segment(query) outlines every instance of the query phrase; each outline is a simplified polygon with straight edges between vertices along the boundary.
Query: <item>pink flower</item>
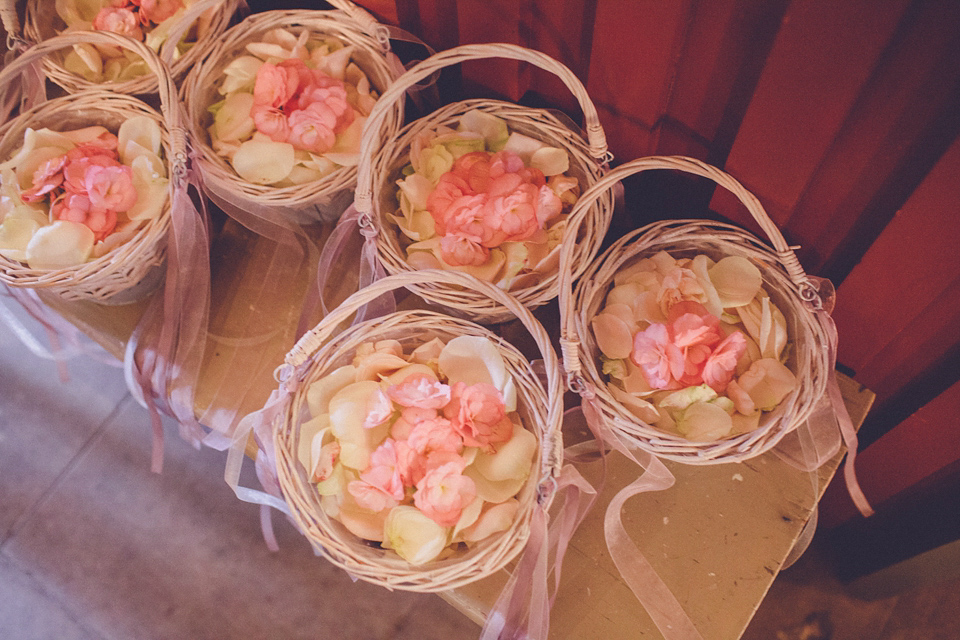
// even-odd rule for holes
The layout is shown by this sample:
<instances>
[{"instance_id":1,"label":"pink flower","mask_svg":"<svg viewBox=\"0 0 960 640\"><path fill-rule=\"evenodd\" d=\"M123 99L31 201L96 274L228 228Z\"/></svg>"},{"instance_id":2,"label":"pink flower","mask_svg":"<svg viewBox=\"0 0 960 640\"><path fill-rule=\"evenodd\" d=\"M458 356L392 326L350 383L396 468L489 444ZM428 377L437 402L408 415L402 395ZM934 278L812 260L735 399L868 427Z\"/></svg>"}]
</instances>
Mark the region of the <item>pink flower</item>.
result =
<instances>
[{"instance_id":1,"label":"pink flower","mask_svg":"<svg viewBox=\"0 0 960 640\"><path fill-rule=\"evenodd\" d=\"M114 230L117 220L116 211L108 209L95 209L86 195L68 193L53 204L52 213L55 218L61 220L66 220L86 225L94 234L96 241L101 241L105 238Z\"/></svg>"},{"instance_id":2,"label":"pink flower","mask_svg":"<svg viewBox=\"0 0 960 640\"><path fill-rule=\"evenodd\" d=\"M631 359L641 370L648 384L654 389L678 389L683 386L676 380L673 371L679 355L682 362L682 355L670 339L666 324L654 323L634 336L634 343Z\"/></svg>"},{"instance_id":3,"label":"pink flower","mask_svg":"<svg viewBox=\"0 0 960 640\"><path fill-rule=\"evenodd\" d=\"M150 22L158 24L171 17L180 9L184 6L182 0L133 0L134 4L138 4L140 7L139 17L142 24L148 26Z\"/></svg>"},{"instance_id":4,"label":"pink flower","mask_svg":"<svg viewBox=\"0 0 960 640\"><path fill-rule=\"evenodd\" d=\"M63 183L64 177L62 172L63 168L66 163L66 156L62 155L46 161L39 166L34 173L32 180L32 187L21 193L21 199L25 202L36 202L45 198L45 196Z\"/></svg>"},{"instance_id":5,"label":"pink flower","mask_svg":"<svg viewBox=\"0 0 960 640\"><path fill-rule=\"evenodd\" d=\"M395 402L405 407L417 407L429 409L442 409L450 400L450 387L427 375L412 375L399 384L389 387L386 391L387 395Z\"/></svg>"},{"instance_id":6,"label":"pink flower","mask_svg":"<svg viewBox=\"0 0 960 640\"><path fill-rule=\"evenodd\" d=\"M395 443L392 439L388 438L371 454L369 466L361 473L359 481L349 482L347 489L362 508L377 512L389 507L396 506L404 497L404 486L402 482Z\"/></svg>"},{"instance_id":7,"label":"pink flower","mask_svg":"<svg viewBox=\"0 0 960 640\"><path fill-rule=\"evenodd\" d=\"M452 172L447 172L441 176L440 180L427 199L427 208L434 219L437 226L437 233L443 235L445 231L446 212L459 198L476 195L466 180Z\"/></svg>"},{"instance_id":8,"label":"pink flower","mask_svg":"<svg viewBox=\"0 0 960 640\"><path fill-rule=\"evenodd\" d=\"M422 512L441 526L454 526L460 517L463 509L476 497L476 486L471 478L461 475L466 463L461 460L449 462L427 472L417 485L417 490L414 496L414 504Z\"/></svg>"},{"instance_id":9,"label":"pink flower","mask_svg":"<svg viewBox=\"0 0 960 640\"><path fill-rule=\"evenodd\" d=\"M71 158L71 154L81 148L76 148L67 154L67 162L63 169L64 181L64 188L68 193L87 195L86 179L88 171L91 167L113 167L119 165L110 152L105 150L99 153L90 148L90 155L78 154Z\"/></svg>"},{"instance_id":10,"label":"pink flower","mask_svg":"<svg viewBox=\"0 0 960 640\"><path fill-rule=\"evenodd\" d=\"M337 121L336 116L324 103L317 102L304 109L297 110L289 115L288 120L290 127L287 141L291 143L295 148L321 154L330 150L336 144L336 135L334 130Z\"/></svg>"},{"instance_id":11,"label":"pink flower","mask_svg":"<svg viewBox=\"0 0 960 640\"><path fill-rule=\"evenodd\" d=\"M452 426L462 437L466 446L477 446L489 451L493 444L507 441L512 437L513 424L506 416L503 398L500 392L492 384L480 383L468 386L461 381L453 384L451 403L444 408L444 415L451 420Z\"/></svg>"},{"instance_id":12,"label":"pink flower","mask_svg":"<svg viewBox=\"0 0 960 640\"><path fill-rule=\"evenodd\" d=\"M718 343L704 365L702 373L703 381L718 393L724 392L732 380L739 359L746 349L746 339L740 331L735 331Z\"/></svg>"},{"instance_id":13,"label":"pink flower","mask_svg":"<svg viewBox=\"0 0 960 640\"><path fill-rule=\"evenodd\" d=\"M396 440L406 440L409 436L413 428L418 422L435 418L438 416L437 410L417 407L403 407L401 411L400 415L391 426L391 436Z\"/></svg>"},{"instance_id":14,"label":"pink flower","mask_svg":"<svg viewBox=\"0 0 960 640\"><path fill-rule=\"evenodd\" d=\"M514 241L526 240L541 228L537 215L537 206L539 194L538 188L531 184L520 184L511 192L506 195L490 198L484 211L484 221L490 227L501 231L507 240Z\"/></svg>"},{"instance_id":15,"label":"pink flower","mask_svg":"<svg viewBox=\"0 0 960 640\"><path fill-rule=\"evenodd\" d=\"M489 250L480 244L476 238L460 233L442 236L440 243L441 256L446 263L452 266L478 266L483 264L489 259Z\"/></svg>"},{"instance_id":16,"label":"pink flower","mask_svg":"<svg viewBox=\"0 0 960 640\"><path fill-rule=\"evenodd\" d=\"M281 109L265 105L254 104L250 114L258 131L269 137L275 142L286 142L290 135L290 127L287 116Z\"/></svg>"},{"instance_id":17,"label":"pink flower","mask_svg":"<svg viewBox=\"0 0 960 640\"><path fill-rule=\"evenodd\" d=\"M274 65L269 63L263 63L257 72L254 88L254 104L278 109L284 107L294 96L299 86L299 73L295 67L289 66Z\"/></svg>"},{"instance_id":18,"label":"pink flower","mask_svg":"<svg viewBox=\"0 0 960 640\"><path fill-rule=\"evenodd\" d=\"M109 31L138 40L143 40L143 35L137 15L133 11L128 8L112 7L104 7L98 13L93 22L93 28L97 30L102 30Z\"/></svg>"},{"instance_id":19,"label":"pink flower","mask_svg":"<svg viewBox=\"0 0 960 640\"><path fill-rule=\"evenodd\" d=\"M422 421L414 425L407 442L412 448L422 455L436 451L449 451L458 453L462 450L464 442L461 436L454 429L450 420L438 417L434 419Z\"/></svg>"},{"instance_id":20,"label":"pink flower","mask_svg":"<svg viewBox=\"0 0 960 640\"><path fill-rule=\"evenodd\" d=\"M109 210L115 212L124 212L131 208L137 201L137 193L133 183L132 171L130 167L120 165L103 167L94 165L87 169L84 179L84 184L93 210Z\"/></svg>"},{"instance_id":21,"label":"pink flower","mask_svg":"<svg viewBox=\"0 0 960 640\"><path fill-rule=\"evenodd\" d=\"M397 467L403 483L405 487L415 486L423 477L426 473L426 457L420 453L405 440L395 441L395 448L397 456Z\"/></svg>"}]
</instances>

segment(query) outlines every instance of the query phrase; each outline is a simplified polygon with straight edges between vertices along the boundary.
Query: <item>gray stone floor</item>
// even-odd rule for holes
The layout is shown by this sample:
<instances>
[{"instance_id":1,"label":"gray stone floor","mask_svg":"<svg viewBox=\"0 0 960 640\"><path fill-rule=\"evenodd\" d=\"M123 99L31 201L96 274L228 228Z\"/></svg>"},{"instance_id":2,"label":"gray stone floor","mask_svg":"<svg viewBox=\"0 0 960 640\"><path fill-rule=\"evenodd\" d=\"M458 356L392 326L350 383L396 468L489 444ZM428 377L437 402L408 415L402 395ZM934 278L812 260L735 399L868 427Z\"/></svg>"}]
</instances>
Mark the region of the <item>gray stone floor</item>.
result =
<instances>
[{"instance_id":1,"label":"gray stone floor","mask_svg":"<svg viewBox=\"0 0 960 640\"><path fill-rule=\"evenodd\" d=\"M164 473L150 474L150 431L148 414L127 393L120 369L83 357L68 362L69 381L61 384L54 363L37 358L0 324L0 640L298 639L441 639L478 637L479 628L436 596L389 591L363 582L353 582L345 573L313 555L307 543L287 522L274 518L281 551L269 553L260 534L259 508L239 501L222 479L225 454L211 450L195 451L178 438L174 426L168 423Z\"/></svg>"}]
</instances>

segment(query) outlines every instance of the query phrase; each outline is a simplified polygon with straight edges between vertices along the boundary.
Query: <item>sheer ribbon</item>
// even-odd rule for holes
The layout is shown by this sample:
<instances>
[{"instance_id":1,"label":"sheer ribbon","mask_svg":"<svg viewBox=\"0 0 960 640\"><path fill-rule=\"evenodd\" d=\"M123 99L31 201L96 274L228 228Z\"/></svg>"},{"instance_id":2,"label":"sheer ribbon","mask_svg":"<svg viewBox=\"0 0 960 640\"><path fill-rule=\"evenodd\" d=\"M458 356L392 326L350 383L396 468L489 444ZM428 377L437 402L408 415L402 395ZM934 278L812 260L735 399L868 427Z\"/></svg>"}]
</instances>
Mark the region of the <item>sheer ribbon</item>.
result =
<instances>
[{"instance_id":1,"label":"sheer ribbon","mask_svg":"<svg viewBox=\"0 0 960 640\"><path fill-rule=\"evenodd\" d=\"M673 486L675 479L663 462L650 453L628 446L610 430L602 416L593 392L583 386L581 405L586 422L596 439L599 446L607 446L619 452L644 470L636 480L619 491L610 502L604 516L604 535L608 550L623 579L667 640L702 640L702 637L681 605L650 563L631 539L622 522L622 508L629 498L644 492L665 490Z\"/></svg>"},{"instance_id":2,"label":"sheer ribbon","mask_svg":"<svg viewBox=\"0 0 960 640\"><path fill-rule=\"evenodd\" d=\"M560 582L562 563L571 538L596 498L596 492L572 465L564 465L558 478L541 485L541 492L554 492L562 501L552 520L544 504L549 504L548 493L541 493L532 515L527 545L498 599L489 613L481 634L481 640L539 639L548 637L550 613ZM549 576L552 571L554 578L553 590L549 589Z\"/></svg>"},{"instance_id":3,"label":"sheer ribbon","mask_svg":"<svg viewBox=\"0 0 960 640\"><path fill-rule=\"evenodd\" d=\"M376 240L378 233L368 216L360 214L352 204L344 213L322 249L318 263L316 279L316 289L319 293L322 312L325 316L329 310L323 295L330 283L329 279L336 269L335 265L343 265L350 243L355 241L354 230L358 230L363 239L359 257L359 272L358 289L362 289L387 275L378 257ZM395 296L388 293L380 296L358 310L354 323L360 322L367 318L380 316L393 312L396 308Z\"/></svg>"},{"instance_id":4,"label":"sheer ribbon","mask_svg":"<svg viewBox=\"0 0 960 640\"><path fill-rule=\"evenodd\" d=\"M191 197L189 187L196 177L187 167L186 157L175 159L171 185L171 224L167 235L166 274L162 295L155 295L128 342L124 362L126 378L132 393L150 411L153 436L152 471L160 473L163 462L163 430L160 412L166 413L178 420L181 436L196 447L200 445L205 433L195 416L194 395L204 354L209 313L210 291L209 232L206 215L201 215Z\"/></svg>"},{"instance_id":5,"label":"sheer ribbon","mask_svg":"<svg viewBox=\"0 0 960 640\"><path fill-rule=\"evenodd\" d=\"M5 286L0 291L0 295L14 299L35 320L39 323L46 335L49 347L44 346L39 338L0 300L0 318L10 331L34 356L55 362L62 382L66 383L69 379L65 361L77 356L87 356L99 362L113 366L120 366L114 358L109 356L101 347L89 339L75 326L53 311L41 301L36 291L32 289Z\"/></svg>"}]
</instances>

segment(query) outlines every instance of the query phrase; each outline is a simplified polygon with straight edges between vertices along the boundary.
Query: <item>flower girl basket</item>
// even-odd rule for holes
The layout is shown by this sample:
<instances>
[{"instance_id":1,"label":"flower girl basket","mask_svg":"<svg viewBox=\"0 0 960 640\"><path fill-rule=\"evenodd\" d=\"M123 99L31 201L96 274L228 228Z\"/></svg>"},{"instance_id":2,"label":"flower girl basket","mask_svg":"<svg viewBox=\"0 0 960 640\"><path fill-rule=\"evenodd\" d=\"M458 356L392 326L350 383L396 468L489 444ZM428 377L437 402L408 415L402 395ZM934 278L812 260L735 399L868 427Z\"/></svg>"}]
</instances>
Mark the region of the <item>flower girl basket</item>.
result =
<instances>
[{"instance_id":1,"label":"flower girl basket","mask_svg":"<svg viewBox=\"0 0 960 640\"><path fill-rule=\"evenodd\" d=\"M530 637L546 637L549 608L547 593L547 559L560 535L555 571L559 573L563 550L584 511L584 503L594 492L569 465L563 465L561 432L562 388L559 366L549 335L526 308L500 289L465 274L438 270L424 270L388 276L353 294L297 342L275 374L281 384L263 410L244 421L254 432L261 449L258 459L258 475L270 491L285 500L281 505L269 494L250 500L250 490L236 487L242 453L249 431L241 432L230 453L236 465L228 459L227 480L242 499L278 507L287 512L318 553L356 577L387 588L424 592L447 591L489 576L519 556L519 562L488 625L541 629ZM508 528L466 548L457 548L450 554L414 567L393 552L360 539L323 511L319 494L299 458L301 430L310 385L353 359L359 345L384 340L398 340L407 352L438 337L445 342L464 336L480 336L495 344L517 389L517 412L524 427L536 436L537 444L531 471L516 497L520 505ZM532 364L517 348L478 324L423 309L400 311L346 326L359 309L382 294L428 281L463 287L491 297L516 316L531 336L543 366ZM552 515L549 528L547 515L556 495L561 514L571 510L567 517ZM527 611L532 597L540 607Z\"/></svg>"},{"instance_id":2,"label":"flower girl basket","mask_svg":"<svg viewBox=\"0 0 960 640\"><path fill-rule=\"evenodd\" d=\"M189 5L171 31L171 35L160 48L159 53L161 58L168 67L174 80L178 81L205 56L208 51L219 39L243 4L243 0L197 0ZM93 83L72 73L64 67L62 57L50 57L44 60L43 65L47 77L70 93L102 86L116 92L137 95L155 94L158 90L156 76L150 73L127 80L100 84ZM38 43L64 32L64 26L55 10L55 2L48 0L26 0L23 38L30 43ZM208 24L206 31L182 56L174 55L179 41L201 16ZM11 12L12 19L16 20L15 0L3 0L5 14Z\"/></svg>"},{"instance_id":3,"label":"flower girl basket","mask_svg":"<svg viewBox=\"0 0 960 640\"><path fill-rule=\"evenodd\" d=\"M648 157L632 161L614 169L581 198L577 206L587 206L590 200L628 176L645 171L667 168L707 178L735 194L770 241L770 246L751 234L733 225L705 220L657 221L616 240L589 268L573 291L572 255L563 255L561 300L563 360L570 387L592 398L604 421L622 438L655 456L688 464L711 464L743 461L770 450L809 418L825 395L833 369L833 356L820 311L824 303L817 279L808 278L792 250L755 196L725 172L694 159L683 157ZM696 442L644 423L625 408L609 391L608 383L599 369L599 349L590 323L601 308L618 270L633 260L654 255L661 250L676 256L704 253L715 261L725 256L743 256L760 269L764 287L787 320L788 339L793 348L785 364L797 378L797 385L772 412L765 414L756 430L707 442Z\"/></svg>"},{"instance_id":4,"label":"flower girl basket","mask_svg":"<svg viewBox=\"0 0 960 640\"><path fill-rule=\"evenodd\" d=\"M370 115L363 137L355 206L361 232L367 239L364 259L372 262L374 243L377 258L389 274L398 274L412 270L400 245L398 228L386 220L395 207L396 180L414 139L423 132L443 125L455 127L462 114L472 110L480 110L505 120L509 129L560 148L570 156L570 174L578 179L581 189L585 189L599 179L609 158L605 137L594 106L578 78L563 64L540 52L509 44L463 45L434 55L401 76L380 99ZM583 112L586 139L548 110L529 108L498 100L476 99L452 103L398 130L390 119L395 105L401 103L407 90L443 68L468 61L489 58L505 58L529 63L555 74L575 96ZM467 288L424 280L409 287L420 297L453 313L485 323L503 322L514 316L497 301ZM610 193L602 193L587 207L579 208L581 219L578 236L566 231L562 244L571 246L577 276L598 250L612 216L613 202ZM526 307L533 309L557 297L560 276L554 272L542 276L535 284L509 291Z\"/></svg>"},{"instance_id":5,"label":"flower girl basket","mask_svg":"<svg viewBox=\"0 0 960 640\"><path fill-rule=\"evenodd\" d=\"M389 49L389 31L349 0L333 0L329 3L338 8L331 11L280 10L254 14L226 32L219 41L189 73L181 88L181 96L186 107L188 124L195 149L197 167L203 180L205 192L215 204L244 224L255 229L261 224L256 219L286 227L337 219L349 202L356 184L357 167L343 166L321 179L298 185L281 187L251 183L240 177L227 160L214 151L207 130L211 117L206 108L221 98L216 90L224 68L243 51L247 44L276 28L300 28L354 46L353 59L369 78L372 86L382 93L403 68ZM402 106L396 103L385 116L392 123L400 118Z\"/></svg>"},{"instance_id":6,"label":"flower girl basket","mask_svg":"<svg viewBox=\"0 0 960 640\"><path fill-rule=\"evenodd\" d=\"M186 175L186 139L181 126L175 88L164 66L152 51L139 42L108 32L76 32L51 38L25 51L0 73L0 88L15 82L33 64L77 43L90 42L126 48L145 59L160 89L161 113L136 98L103 89L94 89L49 100L19 114L0 129L0 157L6 159L22 144L26 129L47 127L56 130L101 124L115 133L124 121L135 116L145 116L157 122L162 132L161 146L170 184L166 203L160 215L146 222L133 237L102 256L76 266L51 269L33 269L23 263L0 256L0 280L12 286L45 289L67 300L85 299L103 303L120 304L140 298L158 285L162 277L176 180Z\"/></svg>"}]
</instances>

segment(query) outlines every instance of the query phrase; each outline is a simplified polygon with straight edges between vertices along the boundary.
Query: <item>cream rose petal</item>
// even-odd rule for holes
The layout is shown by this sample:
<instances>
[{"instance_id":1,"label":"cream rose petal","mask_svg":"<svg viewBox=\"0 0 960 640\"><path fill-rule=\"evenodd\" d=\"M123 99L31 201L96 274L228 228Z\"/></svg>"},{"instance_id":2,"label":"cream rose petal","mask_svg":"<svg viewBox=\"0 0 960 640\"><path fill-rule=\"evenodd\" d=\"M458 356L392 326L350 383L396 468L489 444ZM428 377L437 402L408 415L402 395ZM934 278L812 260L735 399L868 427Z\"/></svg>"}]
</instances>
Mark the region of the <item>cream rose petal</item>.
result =
<instances>
[{"instance_id":1,"label":"cream rose petal","mask_svg":"<svg viewBox=\"0 0 960 640\"><path fill-rule=\"evenodd\" d=\"M261 139L249 140L240 144L232 158L232 165L241 178L255 184L267 185L279 182L285 179L291 172L295 163L295 151L293 145Z\"/></svg>"},{"instance_id":2,"label":"cream rose petal","mask_svg":"<svg viewBox=\"0 0 960 640\"><path fill-rule=\"evenodd\" d=\"M468 385L479 383L491 384L500 391L504 398L505 408L508 413L516 410L516 388L512 377L507 370L502 356L493 342L487 338L480 336L458 336L447 343L438 356L438 367L441 373L446 376L450 384L461 381Z\"/></svg>"},{"instance_id":3,"label":"cream rose petal","mask_svg":"<svg viewBox=\"0 0 960 640\"><path fill-rule=\"evenodd\" d=\"M511 499L500 504L492 505L483 511L475 523L463 531L461 535L462 539L467 542L479 542L497 533L508 530L513 522L519 509L519 501Z\"/></svg>"},{"instance_id":4,"label":"cream rose petal","mask_svg":"<svg viewBox=\"0 0 960 640\"><path fill-rule=\"evenodd\" d=\"M490 454L478 452L472 465L485 477L494 481L526 479L529 475L538 446L537 438L534 434L515 423L513 435L509 441L500 445L494 453Z\"/></svg>"},{"instance_id":5,"label":"cream rose petal","mask_svg":"<svg viewBox=\"0 0 960 640\"><path fill-rule=\"evenodd\" d=\"M760 270L747 258L740 256L727 256L718 261L715 265L708 270L709 277L715 286L721 302L724 308L742 306L749 303L758 293L762 285L762 278Z\"/></svg>"},{"instance_id":6,"label":"cream rose petal","mask_svg":"<svg viewBox=\"0 0 960 640\"><path fill-rule=\"evenodd\" d=\"M90 256L94 242L94 233L83 224L59 220L50 225L38 229L26 247L26 261L32 269L55 269L80 265Z\"/></svg>"},{"instance_id":7,"label":"cream rose petal","mask_svg":"<svg viewBox=\"0 0 960 640\"><path fill-rule=\"evenodd\" d=\"M633 334L629 325L616 315L604 312L594 317L590 323L599 348L606 357L613 359L623 359L629 357L633 349Z\"/></svg>"},{"instance_id":8,"label":"cream rose petal","mask_svg":"<svg viewBox=\"0 0 960 640\"><path fill-rule=\"evenodd\" d=\"M716 440L729 434L733 427L732 417L720 406L706 402L697 402L692 404L677 417L676 424L678 430L688 439L692 441L708 442Z\"/></svg>"},{"instance_id":9,"label":"cream rose petal","mask_svg":"<svg viewBox=\"0 0 960 640\"><path fill-rule=\"evenodd\" d=\"M439 556L448 543L450 532L448 528L440 526L413 506L400 505L391 509L386 518L384 525L384 545L392 549L403 559L415 566L423 565Z\"/></svg>"}]
</instances>

